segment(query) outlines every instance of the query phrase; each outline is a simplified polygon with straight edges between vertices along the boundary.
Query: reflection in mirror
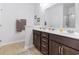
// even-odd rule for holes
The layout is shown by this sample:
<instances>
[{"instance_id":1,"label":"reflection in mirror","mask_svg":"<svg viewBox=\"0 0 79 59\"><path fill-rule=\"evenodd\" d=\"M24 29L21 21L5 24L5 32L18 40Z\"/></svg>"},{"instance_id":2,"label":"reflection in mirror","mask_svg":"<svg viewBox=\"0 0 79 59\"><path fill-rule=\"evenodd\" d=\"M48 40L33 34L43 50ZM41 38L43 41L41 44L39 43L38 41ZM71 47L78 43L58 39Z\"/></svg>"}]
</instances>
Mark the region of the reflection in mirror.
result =
<instances>
[{"instance_id":1,"label":"reflection in mirror","mask_svg":"<svg viewBox=\"0 0 79 59\"><path fill-rule=\"evenodd\" d=\"M69 28L75 28L75 3L64 3L63 6L63 13L64 17L63 18L64 20L63 21L64 27Z\"/></svg>"},{"instance_id":2,"label":"reflection in mirror","mask_svg":"<svg viewBox=\"0 0 79 59\"><path fill-rule=\"evenodd\" d=\"M40 25L40 16L39 18L36 14L34 17L34 25Z\"/></svg>"}]
</instances>

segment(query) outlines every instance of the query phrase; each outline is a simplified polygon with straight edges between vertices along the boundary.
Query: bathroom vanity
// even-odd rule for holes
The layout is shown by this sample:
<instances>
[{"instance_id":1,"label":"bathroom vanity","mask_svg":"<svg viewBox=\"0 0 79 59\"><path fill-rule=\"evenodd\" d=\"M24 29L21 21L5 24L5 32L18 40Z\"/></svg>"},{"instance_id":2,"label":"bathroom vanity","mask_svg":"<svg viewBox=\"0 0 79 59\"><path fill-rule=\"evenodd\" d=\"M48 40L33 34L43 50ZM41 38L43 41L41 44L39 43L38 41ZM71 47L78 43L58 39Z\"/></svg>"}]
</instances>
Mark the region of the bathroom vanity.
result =
<instances>
[{"instance_id":1,"label":"bathroom vanity","mask_svg":"<svg viewBox=\"0 0 79 59\"><path fill-rule=\"evenodd\" d=\"M74 34L70 34L62 33L57 31L43 30L38 29L34 29L33 32L33 43L34 45L42 54L47 55L75 55L79 54L79 39L78 35Z\"/></svg>"},{"instance_id":2,"label":"bathroom vanity","mask_svg":"<svg viewBox=\"0 0 79 59\"><path fill-rule=\"evenodd\" d=\"M79 10L78 4L72 3L65 3L61 4L57 4L53 6L50 7L44 11L45 15L44 14L45 19L43 19L47 22L47 26L53 28L59 28L55 30L42 29L38 28L40 29L34 28L33 33L33 43L36 48L43 54L48 55L75 55L79 54L79 32L78 34L79 30L79 28L78 24L79 26L79 22L78 18L79 20L79 15L78 10L79 12L78 8ZM69 31L60 32L59 29L61 28L65 28ZM75 30L76 31L78 32L74 32L74 30L73 31L72 28L77 30Z\"/></svg>"}]
</instances>

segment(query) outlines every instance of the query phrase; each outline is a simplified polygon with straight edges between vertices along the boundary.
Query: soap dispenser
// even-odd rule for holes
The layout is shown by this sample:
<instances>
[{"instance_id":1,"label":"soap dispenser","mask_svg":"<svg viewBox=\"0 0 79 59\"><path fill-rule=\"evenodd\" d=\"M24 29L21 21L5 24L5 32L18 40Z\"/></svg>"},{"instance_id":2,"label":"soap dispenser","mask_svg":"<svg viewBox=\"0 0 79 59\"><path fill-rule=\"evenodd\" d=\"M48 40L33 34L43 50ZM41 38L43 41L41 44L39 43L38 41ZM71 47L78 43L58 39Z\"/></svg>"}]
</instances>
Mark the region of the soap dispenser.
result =
<instances>
[{"instance_id":1,"label":"soap dispenser","mask_svg":"<svg viewBox=\"0 0 79 59\"><path fill-rule=\"evenodd\" d=\"M45 20L44 25L45 27L47 24Z\"/></svg>"},{"instance_id":2,"label":"soap dispenser","mask_svg":"<svg viewBox=\"0 0 79 59\"><path fill-rule=\"evenodd\" d=\"M46 29L47 22L45 20L44 25L44 29Z\"/></svg>"}]
</instances>

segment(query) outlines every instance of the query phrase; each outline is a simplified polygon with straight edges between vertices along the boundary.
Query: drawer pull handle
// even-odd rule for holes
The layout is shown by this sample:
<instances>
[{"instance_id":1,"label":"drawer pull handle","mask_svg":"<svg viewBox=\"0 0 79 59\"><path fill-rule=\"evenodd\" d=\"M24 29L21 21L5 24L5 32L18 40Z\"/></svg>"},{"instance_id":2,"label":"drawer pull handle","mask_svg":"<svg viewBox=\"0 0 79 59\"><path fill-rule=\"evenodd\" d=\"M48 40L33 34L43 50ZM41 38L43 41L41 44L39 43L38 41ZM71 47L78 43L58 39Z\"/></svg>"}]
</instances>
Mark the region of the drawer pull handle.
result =
<instances>
[{"instance_id":1,"label":"drawer pull handle","mask_svg":"<svg viewBox=\"0 0 79 59\"><path fill-rule=\"evenodd\" d=\"M43 54L47 55L49 53L42 51Z\"/></svg>"},{"instance_id":2,"label":"drawer pull handle","mask_svg":"<svg viewBox=\"0 0 79 59\"><path fill-rule=\"evenodd\" d=\"M43 45L41 46L45 47L47 46Z\"/></svg>"},{"instance_id":3,"label":"drawer pull handle","mask_svg":"<svg viewBox=\"0 0 79 59\"><path fill-rule=\"evenodd\" d=\"M42 35L45 37L46 37L46 35Z\"/></svg>"},{"instance_id":4,"label":"drawer pull handle","mask_svg":"<svg viewBox=\"0 0 79 59\"><path fill-rule=\"evenodd\" d=\"M44 39L42 40L46 42L46 40Z\"/></svg>"},{"instance_id":5,"label":"drawer pull handle","mask_svg":"<svg viewBox=\"0 0 79 59\"><path fill-rule=\"evenodd\" d=\"M59 55L61 52L61 46L59 46Z\"/></svg>"},{"instance_id":6,"label":"drawer pull handle","mask_svg":"<svg viewBox=\"0 0 79 59\"><path fill-rule=\"evenodd\" d=\"M63 45L61 49L61 53L63 56Z\"/></svg>"}]
</instances>

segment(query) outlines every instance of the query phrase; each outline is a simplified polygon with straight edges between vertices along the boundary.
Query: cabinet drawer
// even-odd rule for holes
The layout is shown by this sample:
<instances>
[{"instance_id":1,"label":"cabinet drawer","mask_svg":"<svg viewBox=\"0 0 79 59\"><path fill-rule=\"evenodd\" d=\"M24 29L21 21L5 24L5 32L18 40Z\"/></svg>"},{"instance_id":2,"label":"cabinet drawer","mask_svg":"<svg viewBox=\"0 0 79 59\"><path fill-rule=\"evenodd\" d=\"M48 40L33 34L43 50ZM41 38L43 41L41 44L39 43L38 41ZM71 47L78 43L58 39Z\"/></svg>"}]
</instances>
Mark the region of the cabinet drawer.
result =
<instances>
[{"instance_id":1,"label":"cabinet drawer","mask_svg":"<svg viewBox=\"0 0 79 59\"><path fill-rule=\"evenodd\" d=\"M47 50L43 47L41 47L41 52L46 55L48 55L48 50Z\"/></svg>"},{"instance_id":2,"label":"cabinet drawer","mask_svg":"<svg viewBox=\"0 0 79 59\"><path fill-rule=\"evenodd\" d=\"M49 39L52 40L57 41L61 41L62 38L63 40L62 36L61 36L54 34L49 34Z\"/></svg>"},{"instance_id":3,"label":"cabinet drawer","mask_svg":"<svg viewBox=\"0 0 79 59\"><path fill-rule=\"evenodd\" d=\"M47 44L44 42L42 42L41 47L42 47L47 50L48 50L48 44Z\"/></svg>"},{"instance_id":4,"label":"cabinet drawer","mask_svg":"<svg viewBox=\"0 0 79 59\"><path fill-rule=\"evenodd\" d=\"M41 34L42 37L48 38L48 33L42 32L42 36Z\"/></svg>"},{"instance_id":5,"label":"cabinet drawer","mask_svg":"<svg viewBox=\"0 0 79 59\"><path fill-rule=\"evenodd\" d=\"M42 33L39 31L33 30L33 33L37 35L40 35Z\"/></svg>"},{"instance_id":6,"label":"cabinet drawer","mask_svg":"<svg viewBox=\"0 0 79 59\"><path fill-rule=\"evenodd\" d=\"M41 38L41 41L47 43L48 43L48 39L46 38Z\"/></svg>"}]
</instances>

